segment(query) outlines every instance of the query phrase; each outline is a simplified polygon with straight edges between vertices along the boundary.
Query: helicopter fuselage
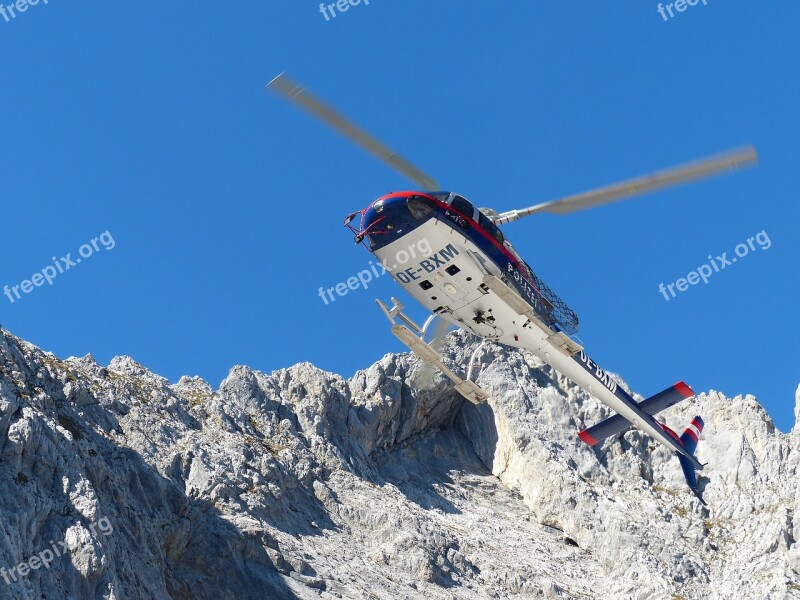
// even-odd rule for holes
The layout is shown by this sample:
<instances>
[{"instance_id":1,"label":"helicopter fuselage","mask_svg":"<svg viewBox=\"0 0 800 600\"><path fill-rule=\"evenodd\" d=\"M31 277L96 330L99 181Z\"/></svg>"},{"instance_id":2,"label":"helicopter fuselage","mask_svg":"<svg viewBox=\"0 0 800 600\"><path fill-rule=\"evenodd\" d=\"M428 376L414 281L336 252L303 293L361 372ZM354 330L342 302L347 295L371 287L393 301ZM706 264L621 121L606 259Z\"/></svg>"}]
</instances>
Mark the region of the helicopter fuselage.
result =
<instances>
[{"instance_id":1,"label":"helicopter fuselage","mask_svg":"<svg viewBox=\"0 0 800 600\"><path fill-rule=\"evenodd\" d=\"M489 217L460 196L445 192L398 192L380 198L363 211L360 228L353 228L358 242L364 241L396 282L421 304L441 318L482 338L530 351L635 425L680 454L686 454L678 443L666 433L653 417L636 408L637 402L605 371L585 353L579 342L570 337L577 331L578 317L535 274L516 252ZM695 468L703 468L691 455Z\"/></svg>"}]
</instances>

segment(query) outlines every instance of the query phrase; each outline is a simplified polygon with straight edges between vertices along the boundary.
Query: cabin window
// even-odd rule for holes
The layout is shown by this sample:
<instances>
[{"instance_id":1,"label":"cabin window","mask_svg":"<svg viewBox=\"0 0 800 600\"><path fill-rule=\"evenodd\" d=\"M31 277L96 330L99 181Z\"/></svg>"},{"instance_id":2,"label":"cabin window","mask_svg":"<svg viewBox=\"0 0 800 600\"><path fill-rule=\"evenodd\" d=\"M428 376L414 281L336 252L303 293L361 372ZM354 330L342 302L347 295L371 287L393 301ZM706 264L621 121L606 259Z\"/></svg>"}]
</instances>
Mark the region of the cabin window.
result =
<instances>
[{"instance_id":1,"label":"cabin window","mask_svg":"<svg viewBox=\"0 0 800 600\"><path fill-rule=\"evenodd\" d=\"M479 222L481 227L486 231L501 245L505 242L504 237L502 233L498 227L487 217L482 213L480 213Z\"/></svg>"}]
</instances>

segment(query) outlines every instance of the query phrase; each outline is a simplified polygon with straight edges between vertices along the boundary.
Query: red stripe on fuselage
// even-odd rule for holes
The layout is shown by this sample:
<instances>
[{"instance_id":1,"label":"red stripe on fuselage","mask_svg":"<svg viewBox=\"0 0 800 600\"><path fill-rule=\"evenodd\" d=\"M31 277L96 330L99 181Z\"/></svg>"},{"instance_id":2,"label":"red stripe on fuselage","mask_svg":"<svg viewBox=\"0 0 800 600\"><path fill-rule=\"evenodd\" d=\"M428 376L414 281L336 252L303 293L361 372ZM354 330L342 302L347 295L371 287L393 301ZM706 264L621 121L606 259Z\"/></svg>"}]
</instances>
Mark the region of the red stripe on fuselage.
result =
<instances>
[{"instance_id":1,"label":"red stripe on fuselage","mask_svg":"<svg viewBox=\"0 0 800 600\"><path fill-rule=\"evenodd\" d=\"M673 438L679 442L680 442L680 438L677 434L676 432L675 432L664 423L660 422L661 421L656 420L656 423L667 433Z\"/></svg>"}]
</instances>

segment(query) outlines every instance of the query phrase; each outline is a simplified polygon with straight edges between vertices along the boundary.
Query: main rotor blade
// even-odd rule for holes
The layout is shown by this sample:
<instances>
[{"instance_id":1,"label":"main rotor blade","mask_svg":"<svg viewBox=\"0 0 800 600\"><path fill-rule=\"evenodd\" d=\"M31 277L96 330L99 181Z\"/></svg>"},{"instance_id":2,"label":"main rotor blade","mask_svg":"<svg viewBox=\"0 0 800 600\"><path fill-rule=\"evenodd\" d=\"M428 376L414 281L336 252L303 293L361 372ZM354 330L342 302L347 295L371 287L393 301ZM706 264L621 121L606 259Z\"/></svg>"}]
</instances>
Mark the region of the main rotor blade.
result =
<instances>
[{"instance_id":1,"label":"main rotor blade","mask_svg":"<svg viewBox=\"0 0 800 600\"><path fill-rule=\"evenodd\" d=\"M579 210L625 199L648 192L713 176L728 171L737 171L741 168L757 163L759 159L753 145L734 150L712 157L703 159L644 176L564 198L535 205L525 209L501 213L495 222L499 224L511 222L532 214L544 212L562 215Z\"/></svg>"},{"instance_id":2,"label":"main rotor blade","mask_svg":"<svg viewBox=\"0 0 800 600\"><path fill-rule=\"evenodd\" d=\"M424 190L435 190L440 189L435 181L402 157L348 120L325 103L308 92L305 87L291 80L287 74L283 73L272 80L266 87L281 95L323 121L339 132L347 138L361 146L369 152L410 179Z\"/></svg>"}]
</instances>

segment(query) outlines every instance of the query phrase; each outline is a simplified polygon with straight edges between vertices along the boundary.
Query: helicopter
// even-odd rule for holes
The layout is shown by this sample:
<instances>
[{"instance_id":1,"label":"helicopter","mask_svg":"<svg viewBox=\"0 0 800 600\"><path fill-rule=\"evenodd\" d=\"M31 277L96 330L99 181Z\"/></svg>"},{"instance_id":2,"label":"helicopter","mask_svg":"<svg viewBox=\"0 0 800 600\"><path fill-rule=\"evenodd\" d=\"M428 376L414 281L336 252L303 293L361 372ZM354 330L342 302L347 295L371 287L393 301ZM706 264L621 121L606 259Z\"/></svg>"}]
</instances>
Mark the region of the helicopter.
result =
<instances>
[{"instance_id":1,"label":"helicopter","mask_svg":"<svg viewBox=\"0 0 800 600\"><path fill-rule=\"evenodd\" d=\"M697 415L679 436L654 415L696 394L683 380L638 403L612 376L589 357L577 336L579 317L524 261L499 227L531 215L546 213L563 215L752 166L759 160L755 149L750 145L608 186L524 208L502 212L477 206L453 191L440 191L437 182L282 72L265 87L302 108L408 178L421 190L401 191L383 195L363 209L349 214L343 224L352 231L355 243L364 245L378 258L396 282L431 313L422 326L403 312L404 306L392 296L390 306L380 300L375 301L390 322L392 333L424 362L450 378L459 394L476 405L486 401L490 395L472 379L477 356L485 343L494 342L529 351L613 410L616 414L577 433L580 439L591 447L634 426L677 455L690 490L704 503L695 473L705 466L693 455L705 423ZM434 344L425 340L436 317L446 326L459 327L482 339L461 375L447 366Z\"/></svg>"}]
</instances>

